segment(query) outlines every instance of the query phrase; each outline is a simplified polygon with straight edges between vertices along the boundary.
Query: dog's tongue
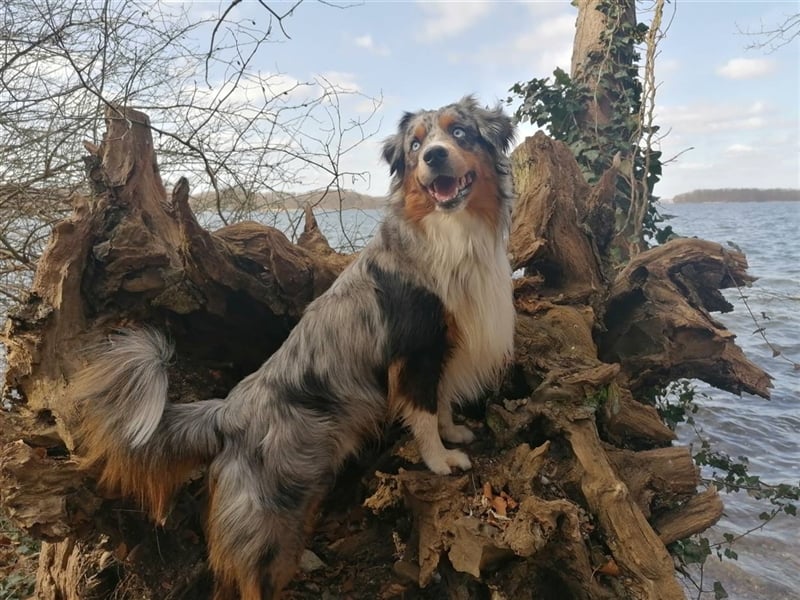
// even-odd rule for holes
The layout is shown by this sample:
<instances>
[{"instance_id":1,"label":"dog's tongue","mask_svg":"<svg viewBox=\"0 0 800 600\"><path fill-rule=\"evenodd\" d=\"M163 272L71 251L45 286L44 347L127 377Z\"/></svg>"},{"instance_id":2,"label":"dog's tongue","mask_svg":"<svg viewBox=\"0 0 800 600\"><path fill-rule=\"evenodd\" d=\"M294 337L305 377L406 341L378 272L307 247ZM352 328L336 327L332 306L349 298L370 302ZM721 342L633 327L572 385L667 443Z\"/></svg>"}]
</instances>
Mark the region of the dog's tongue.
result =
<instances>
[{"instance_id":1,"label":"dog's tongue","mask_svg":"<svg viewBox=\"0 0 800 600\"><path fill-rule=\"evenodd\" d=\"M433 182L431 186L434 198L438 202L444 202L453 198L457 191L457 182L456 178L447 176L438 176Z\"/></svg>"}]
</instances>

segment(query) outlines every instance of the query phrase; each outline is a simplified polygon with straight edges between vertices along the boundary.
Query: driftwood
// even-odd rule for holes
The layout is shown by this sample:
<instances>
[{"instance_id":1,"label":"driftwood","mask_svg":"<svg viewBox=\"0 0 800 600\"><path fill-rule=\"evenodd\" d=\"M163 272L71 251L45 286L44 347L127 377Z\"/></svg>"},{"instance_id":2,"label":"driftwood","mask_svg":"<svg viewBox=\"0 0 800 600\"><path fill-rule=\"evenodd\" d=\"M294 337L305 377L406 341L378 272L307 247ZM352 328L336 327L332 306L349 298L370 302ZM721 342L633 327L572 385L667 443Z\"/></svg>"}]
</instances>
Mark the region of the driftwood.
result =
<instances>
[{"instance_id":1,"label":"driftwood","mask_svg":"<svg viewBox=\"0 0 800 600\"><path fill-rule=\"evenodd\" d=\"M726 389L768 395L769 378L740 353L733 337L708 313L728 309L718 289L748 281L743 255L700 240L678 240L640 254L615 276L610 275L603 189L587 186L567 148L540 133L524 142L512 155L518 195L510 247L515 266L525 273L514 285L518 316L515 365L501 391L479 416L486 428L469 450L475 470L459 476L437 477L422 469L413 447L394 430L343 472L309 543L325 564L309 564L288 593L295 598L318 598L324 590L349 598L467 598L493 594L497 598L683 598L666 544L704 529L720 518L721 502L715 491L697 492L698 478L687 449L673 446L674 436L645 398L646 388L684 376L698 377ZM7 396L16 410L0 413L0 504L19 526L44 540L36 593L39 598L205 598L211 589L202 540L203 473L193 474L162 527L153 526L129 499L107 497L73 458L75 415L69 403L70 377L81 364L83 349L117 326L145 320L171 332L179 358L171 368L174 399L218 398L280 345L308 302L327 288L351 258L332 251L307 212L305 232L296 245L275 229L252 223L233 225L212 233L201 229L188 206L188 187L182 179L168 196L159 177L145 115L129 110L124 119L110 110L104 144L90 150L88 166L95 193L91 201L76 198L74 214L56 227L27 302L9 318Z\"/></svg>"}]
</instances>

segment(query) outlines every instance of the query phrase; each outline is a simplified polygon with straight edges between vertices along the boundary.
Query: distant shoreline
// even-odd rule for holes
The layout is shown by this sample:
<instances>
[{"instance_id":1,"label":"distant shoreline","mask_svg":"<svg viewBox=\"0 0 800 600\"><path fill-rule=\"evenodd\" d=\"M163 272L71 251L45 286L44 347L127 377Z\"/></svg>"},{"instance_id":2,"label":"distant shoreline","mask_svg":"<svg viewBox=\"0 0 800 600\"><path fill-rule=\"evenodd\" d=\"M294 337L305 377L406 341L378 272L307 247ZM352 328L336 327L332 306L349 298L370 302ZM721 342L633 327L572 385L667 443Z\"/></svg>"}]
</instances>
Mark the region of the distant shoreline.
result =
<instances>
[{"instance_id":1,"label":"distant shoreline","mask_svg":"<svg viewBox=\"0 0 800 600\"><path fill-rule=\"evenodd\" d=\"M373 196L356 192L352 190L319 190L301 193L278 193L270 192L247 194L240 190L231 189L221 192L221 205L225 208L238 209L245 208L249 211L272 212L282 212L286 210L303 210L307 205L316 210L338 210L359 209L363 210L378 209L385 207L388 201L385 196ZM192 196L192 208L199 212L216 209L217 198L211 191Z\"/></svg>"},{"instance_id":2,"label":"distant shoreline","mask_svg":"<svg viewBox=\"0 0 800 600\"><path fill-rule=\"evenodd\" d=\"M736 189L702 189L676 195L671 199L671 203L677 204L692 203L716 203L775 202L800 202L800 189L768 189L746 188L738 188Z\"/></svg>"}]
</instances>

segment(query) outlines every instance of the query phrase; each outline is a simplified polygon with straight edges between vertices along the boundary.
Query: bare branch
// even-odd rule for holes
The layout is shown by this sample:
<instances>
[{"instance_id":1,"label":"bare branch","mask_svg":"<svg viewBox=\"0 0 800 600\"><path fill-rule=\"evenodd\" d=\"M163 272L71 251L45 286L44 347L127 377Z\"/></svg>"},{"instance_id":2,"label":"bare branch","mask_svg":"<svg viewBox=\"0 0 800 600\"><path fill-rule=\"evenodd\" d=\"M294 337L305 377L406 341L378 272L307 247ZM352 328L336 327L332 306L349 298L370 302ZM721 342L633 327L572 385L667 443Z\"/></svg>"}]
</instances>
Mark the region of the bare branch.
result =
<instances>
[{"instance_id":1,"label":"bare branch","mask_svg":"<svg viewBox=\"0 0 800 600\"><path fill-rule=\"evenodd\" d=\"M784 21L777 25L771 26L767 26L763 22L758 30L742 29L737 27L740 34L757 38L761 38L745 46L749 50L758 49L765 50L769 53L773 52L784 46L789 44L800 36L800 13L796 13L785 17Z\"/></svg>"},{"instance_id":2,"label":"bare branch","mask_svg":"<svg viewBox=\"0 0 800 600\"><path fill-rule=\"evenodd\" d=\"M311 188L338 193L345 179L366 178L365 174L348 171L339 162L378 129L369 124L379 103L359 115L354 111L368 97L323 79L302 81L279 72L262 72L256 65L273 32L256 28L254 22L231 20L239 0L232 0L220 16L201 18L180 5L131 0L127 3L33 0L8 6L0 39L0 190L18 190L0 195L0 286L16 297L30 279L52 223L63 217L70 208L64 198L74 191L89 193L84 182L82 140L99 145L106 107L135 107L149 114L163 178L188 176L201 209L215 211L217 224L279 213L269 212L294 192ZM265 1L261 4L279 24L291 16L302 1L295 1L278 12ZM196 74L204 68L205 79L198 82Z\"/></svg>"}]
</instances>

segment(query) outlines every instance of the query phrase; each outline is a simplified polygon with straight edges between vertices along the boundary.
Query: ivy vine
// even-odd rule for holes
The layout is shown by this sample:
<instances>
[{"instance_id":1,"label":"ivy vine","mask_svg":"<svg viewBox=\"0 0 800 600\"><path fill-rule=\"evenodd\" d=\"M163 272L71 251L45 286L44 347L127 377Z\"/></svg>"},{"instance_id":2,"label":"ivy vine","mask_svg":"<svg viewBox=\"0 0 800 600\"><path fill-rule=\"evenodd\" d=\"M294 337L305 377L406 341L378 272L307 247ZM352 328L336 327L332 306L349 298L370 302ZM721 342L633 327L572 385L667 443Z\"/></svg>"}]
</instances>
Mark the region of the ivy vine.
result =
<instances>
[{"instance_id":1,"label":"ivy vine","mask_svg":"<svg viewBox=\"0 0 800 600\"><path fill-rule=\"evenodd\" d=\"M594 184L611 165L615 155L620 154L623 159L622 177L618 177L616 194L613 200L617 234L624 237L626 242L644 250L650 241L664 243L673 233L670 226L660 227L664 219L658 211L658 200L653 191L662 174L661 152L647 142L659 131L656 125L647 125L643 108L643 85L639 75L640 54L637 47L646 41L650 27L643 23L634 24L625 14L625 3L618 0L604 0L596 8L604 14L607 28L601 35L601 49L588 55L583 75L575 79L558 67L551 76L518 83L510 87L509 105L521 101L514 114L519 122L530 122L545 129L550 136L565 143L572 151L588 183ZM591 118L589 107L599 104L608 108L601 119Z\"/></svg>"},{"instance_id":2,"label":"ivy vine","mask_svg":"<svg viewBox=\"0 0 800 600\"><path fill-rule=\"evenodd\" d=\"M749 534L763 528L781 514L798 517L797 505L800 500L800 482L796 485L784 483L770 484L749 472L749 459L745 456L734 457L714 449L695 422L694 415L699 411L698 398L703 396L690 380L678 380L659 390L652 390L650 398L664 421L674 430L683 422L694 430L699 448L693 455L694 463L704 468L701 480L704 485L716 487L718 491L729 493L742 492L764 504L764 510L758 514L758 522L748 529L738 534L724 532L721 539L714 541L701 534L674 543L668 548L680 563L683 574L697 587L698 593L712 592L717 600L729 597L720 581L715 581L711 590L704 589L702 578L702 568L708 558L715 554L718 558L738 560L735 544ZM700 580L696 580L687 568L695 564L700 570Z\"/></svg>"}]
</instances>

